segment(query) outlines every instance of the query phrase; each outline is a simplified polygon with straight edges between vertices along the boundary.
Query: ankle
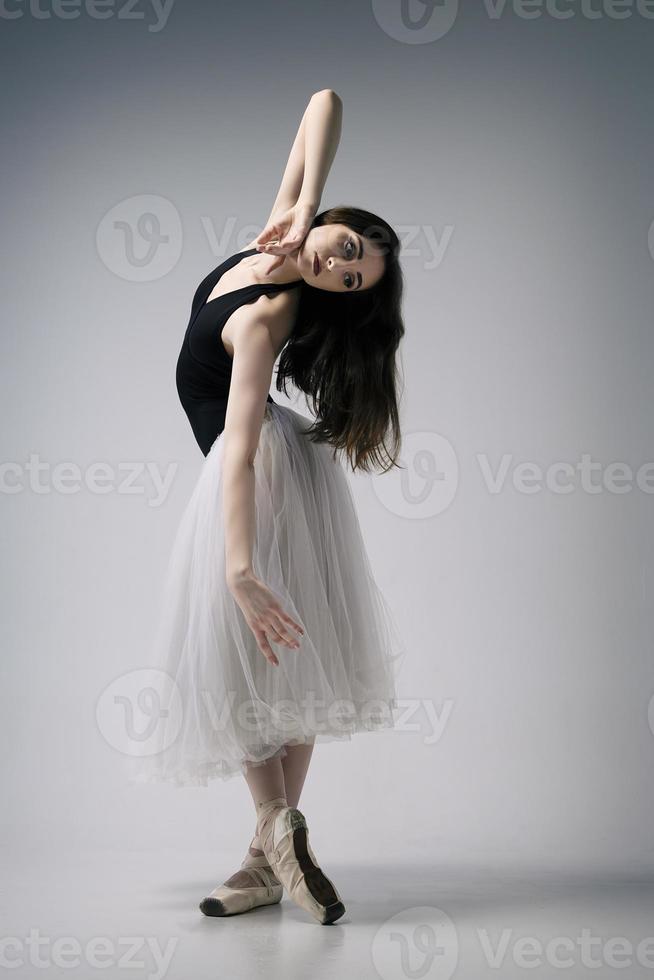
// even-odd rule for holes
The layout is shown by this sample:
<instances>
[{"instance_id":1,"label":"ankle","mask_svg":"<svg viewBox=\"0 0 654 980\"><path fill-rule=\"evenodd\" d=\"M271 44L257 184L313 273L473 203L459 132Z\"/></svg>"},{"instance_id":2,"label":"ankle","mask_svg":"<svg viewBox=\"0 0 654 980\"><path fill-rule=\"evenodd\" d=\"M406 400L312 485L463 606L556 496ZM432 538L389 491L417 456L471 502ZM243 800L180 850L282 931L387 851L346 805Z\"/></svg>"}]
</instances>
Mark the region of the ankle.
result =
<instances>
[{"instance_id":1,"label":"ankle","mask_svg":"<svg viewBox=\"0 0 654 980\"><path fill-rule=\"evenodd\" d=\"M280 806L285 807L288 805L287 800L285 796L280 796L266 800L259 801L255 804L258 815L264 810L270 807L276 807Z\"/></svg>"},{"instance_id":2,"label":"ankle","mask_svg":"<svg viewBox=\"0 0 654 980\"><path fill-rule=\"evenodd\" d=\"M257 814L256 832L259 844L265 851L274 822L278 812L288 806L286 797L277 797L270 800L258 802L256 806Z\"/></svg>"}]
</instances>

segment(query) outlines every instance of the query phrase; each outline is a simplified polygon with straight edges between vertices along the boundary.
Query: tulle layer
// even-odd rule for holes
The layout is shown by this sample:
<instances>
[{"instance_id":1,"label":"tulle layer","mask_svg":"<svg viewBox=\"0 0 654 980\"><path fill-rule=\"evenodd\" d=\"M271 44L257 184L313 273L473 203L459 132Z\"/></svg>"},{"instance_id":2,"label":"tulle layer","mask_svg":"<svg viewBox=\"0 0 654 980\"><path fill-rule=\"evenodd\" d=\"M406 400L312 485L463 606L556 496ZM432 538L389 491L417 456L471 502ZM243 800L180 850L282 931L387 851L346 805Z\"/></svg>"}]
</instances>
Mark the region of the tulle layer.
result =
<instances>
[{"instance_id":1,"label":"tulle layer","mask_svg":"<svg viewBox=\"0 0 654 980\"><path fill-rule=\"evenodd\" d=\"M130 778L140 781L168 781L181 785L204 785L215 777L227 779L275 756L283 757L289 744L350 739L353 733L393 728L397 673L404 650L393 615L373 576L346 474L328 445L312 443L304 433L310 421L289 407L268 402L254 463L256 527L253 570L277 596L283 608L306 629L298 651L270 641L280 663L273 667L262 654L238 604L226 586L224 529L222 519L222 435L213 444L179 526L166 574L155 653L158 667L171 681L160 706L155 745L150 741L147 755L131 760Z\"/></svg>"}]
</instances>

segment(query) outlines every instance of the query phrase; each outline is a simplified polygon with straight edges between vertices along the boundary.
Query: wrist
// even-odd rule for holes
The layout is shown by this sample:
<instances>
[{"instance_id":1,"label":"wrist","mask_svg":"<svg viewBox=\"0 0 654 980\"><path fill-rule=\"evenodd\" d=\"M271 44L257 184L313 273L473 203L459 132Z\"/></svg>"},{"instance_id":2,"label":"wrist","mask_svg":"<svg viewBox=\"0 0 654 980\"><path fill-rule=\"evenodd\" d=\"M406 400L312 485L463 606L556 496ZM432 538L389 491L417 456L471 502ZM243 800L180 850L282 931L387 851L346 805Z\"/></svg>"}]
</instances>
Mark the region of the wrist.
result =
<instances>
[{"instance_id":1,"label":"wrist","mask_svg":"<svg viewBox=\"0 0 654 980\"><path fill-rule=\"evenodd\" d=\"M311 210L313 217L318 211L320 201L314 195L304 194L301 192L296 203L297 208Z\"/></svg>"},{"instance_id":2,"label":"wrist","mask_svg":"<svg viewBox=\"0 0 654 980\"><path fill-rule=\"evenodd\" d=\"M230 591L232 591L248 581L251 581L254 577L254 571L251 565L241 566L227 570L226 575L226 584Z\"/></svg>"}]
</instances>

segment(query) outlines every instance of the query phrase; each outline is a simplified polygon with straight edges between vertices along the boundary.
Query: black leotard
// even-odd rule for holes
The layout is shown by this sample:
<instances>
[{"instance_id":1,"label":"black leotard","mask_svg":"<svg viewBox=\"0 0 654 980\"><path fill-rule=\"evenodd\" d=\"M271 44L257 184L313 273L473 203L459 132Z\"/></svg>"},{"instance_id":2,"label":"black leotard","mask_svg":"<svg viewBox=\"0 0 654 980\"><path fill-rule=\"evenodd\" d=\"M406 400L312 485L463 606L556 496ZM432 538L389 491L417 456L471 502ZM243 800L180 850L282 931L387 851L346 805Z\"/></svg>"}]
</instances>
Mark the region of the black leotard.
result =
<instances>
[{"instance_id":1,"label":"black leotard","mask_svg":"<svg viewBox=\"0 0 654 980\"><path fill-rule=\"evenodd\" d=\"M216 267L198 286L192 302L190 319L177 362L176 383L179 398L191 424L196 439L204 455L208 454L216 438L224 429L232 369L232 360L221 341L221 332L229 316L242 305L250 303L261 295L290 288L301 283L301 279L286 283L270 284L260 283L250 284L219 296L207 303L207 299L223 273L246 257L257 252L256 247L235 254ZM268 395L269 403L274 400Z\"/></svg>"}]
</instances>

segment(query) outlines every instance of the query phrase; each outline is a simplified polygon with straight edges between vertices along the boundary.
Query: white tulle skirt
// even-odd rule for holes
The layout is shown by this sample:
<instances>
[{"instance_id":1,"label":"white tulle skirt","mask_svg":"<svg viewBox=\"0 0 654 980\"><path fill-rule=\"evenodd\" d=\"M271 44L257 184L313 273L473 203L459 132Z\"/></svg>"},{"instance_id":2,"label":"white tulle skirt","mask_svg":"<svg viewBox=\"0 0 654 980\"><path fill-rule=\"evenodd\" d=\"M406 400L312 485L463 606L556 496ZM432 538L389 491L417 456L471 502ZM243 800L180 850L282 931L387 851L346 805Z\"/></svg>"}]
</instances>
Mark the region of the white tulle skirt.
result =
<instances>
[{"instance_id":1,"label":"white tulle skirt","mask_svg":"<svg viewBox=\"0 0 654 980\"><path fill-rule=\"evenodd\" d=\"M314 443L304 434L311 421L287 406L268 402L254 463L256 528L253 561L254 572L275 593L284 609L306 629L298 651L270 641L280 663L274 667L263 656L241 610L226 585L222 493L222 435L213 444L178 529L165 580L155 652L158 669L169 678L167 702L160 705L156 750L132 762L130 778L142 781L170 781L179 785L204 785L215 776L225 779L276 756L283 757L289 744L349 739L353 733L393 728L397 673L404 651L393 614L373 577L348 481L343 468L328 445Z\"/></svg>"}]
</instances>

